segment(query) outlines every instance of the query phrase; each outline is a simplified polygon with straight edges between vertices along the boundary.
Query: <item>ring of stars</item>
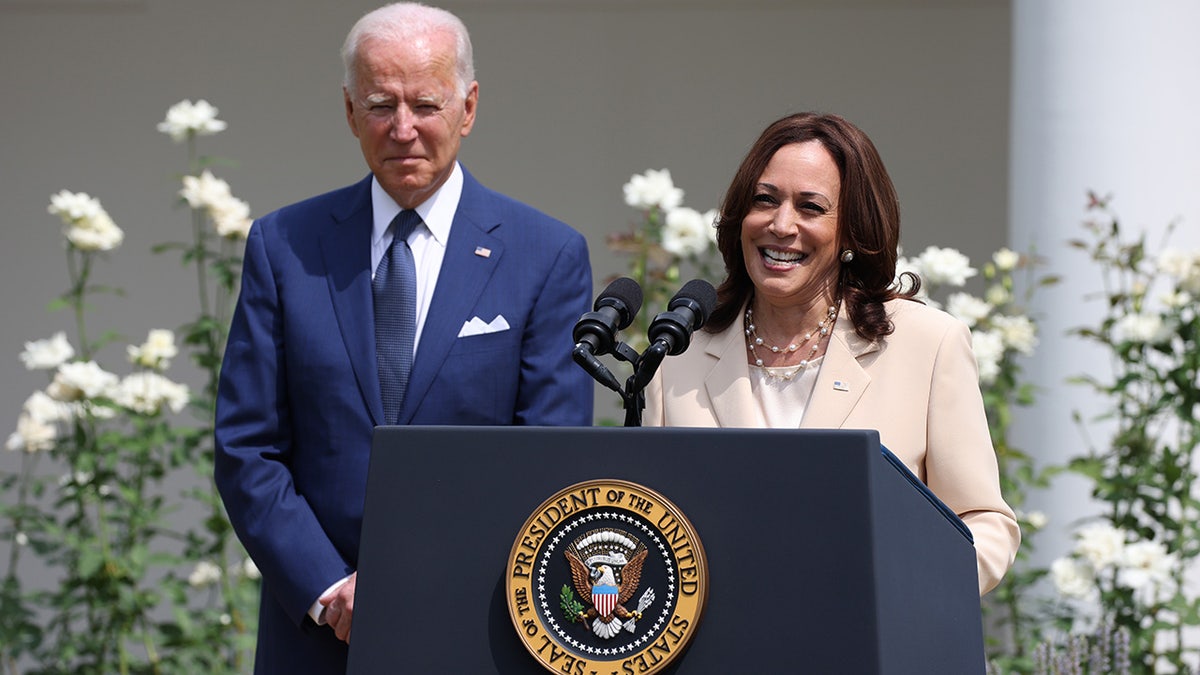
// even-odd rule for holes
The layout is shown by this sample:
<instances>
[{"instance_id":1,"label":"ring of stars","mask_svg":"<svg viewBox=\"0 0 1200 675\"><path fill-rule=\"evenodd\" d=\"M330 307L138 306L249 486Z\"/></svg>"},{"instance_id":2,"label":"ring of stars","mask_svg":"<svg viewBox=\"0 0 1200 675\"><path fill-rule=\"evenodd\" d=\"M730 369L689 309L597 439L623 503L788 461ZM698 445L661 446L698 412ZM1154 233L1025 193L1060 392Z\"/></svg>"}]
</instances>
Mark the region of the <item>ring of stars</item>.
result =
<instances>
[{"instance_id":1,"label":"ring of stars","mask_svg":"<svg viewBox=\"0 0 1200 675\"><path fill-rule=\"evenodd\" d=\"M635 652L658 635L674 610L676 585L674 559L666 544L657 532L639 518L622 513L605 511L601 513L590 512L568 520L549 542L543 551L538 567L537 590L541 613L547 624L563 643L581 652L598 657L616 657ZM568 539L571 530L588 525L597 520L616 520L638 528L657 549L662 560L672 561L667 570L668 587L660 610L651 628L632 641L623 645L603 648L586 645L567 633L553 614L545 588L546 574L552 555L562 541Z\"/></svg>"}]
</instances>

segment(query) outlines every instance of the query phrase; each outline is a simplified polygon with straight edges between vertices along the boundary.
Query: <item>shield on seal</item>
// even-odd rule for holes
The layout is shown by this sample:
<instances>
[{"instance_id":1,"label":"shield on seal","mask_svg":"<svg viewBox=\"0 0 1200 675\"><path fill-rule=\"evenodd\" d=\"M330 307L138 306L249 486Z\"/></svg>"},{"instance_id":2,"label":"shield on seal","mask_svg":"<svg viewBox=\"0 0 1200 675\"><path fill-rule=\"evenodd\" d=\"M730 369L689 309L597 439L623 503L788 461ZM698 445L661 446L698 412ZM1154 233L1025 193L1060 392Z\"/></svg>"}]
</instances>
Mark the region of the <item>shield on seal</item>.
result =
<instances>
[{"instance_id":1,"label":"shield on seal","mask_svg":"<svg viewBox=\"0 0 1200 675\"><path fill-rule=\"evenodd\" d=\"M592 602L600 616L605 617L610 616L613 612L617 604L618 598L618 587L611 585L596 585L592 587Z\"/></svg>"}]
</instances>

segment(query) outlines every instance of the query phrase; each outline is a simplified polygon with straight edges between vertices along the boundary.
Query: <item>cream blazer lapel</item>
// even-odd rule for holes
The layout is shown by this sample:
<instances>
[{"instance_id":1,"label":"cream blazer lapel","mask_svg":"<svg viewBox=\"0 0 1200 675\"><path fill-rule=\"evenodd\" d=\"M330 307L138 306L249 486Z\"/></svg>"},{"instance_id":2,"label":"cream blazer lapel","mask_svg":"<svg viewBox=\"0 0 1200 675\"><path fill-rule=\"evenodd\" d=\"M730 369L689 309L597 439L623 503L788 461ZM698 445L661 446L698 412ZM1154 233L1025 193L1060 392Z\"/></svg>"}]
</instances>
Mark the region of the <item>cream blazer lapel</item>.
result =
<instances>
[{"instance_id":1,"label":"cream blazer lapel","mask_svg":"<svg viewBox=\"0 0 1200 675\"><path fill-rule=\"evenodd\" d=\"M753 404L754 397L750 383L743 329L740 322L736 322L720 334L710 335L705 348L705 353L716 359L716 363L704 379L705 391L712 404L711 410L718 426L738 428L761 428L767 426L760 407Z\"/></svg>"},{"instance_id":2,"label":"cream blazer lapel","mask_svg":"<svg viewBox=\"0 0 1200 675\"><path fill-rule=\"evenodd\" d=\"M860 358L879 349L878 343L868 341L858 336L849 317L840 312L825 354L810 401L801 423L800 428L840 428L866 392L871 382L871 377L859 362Z\"/></svg>"}]
</instances>

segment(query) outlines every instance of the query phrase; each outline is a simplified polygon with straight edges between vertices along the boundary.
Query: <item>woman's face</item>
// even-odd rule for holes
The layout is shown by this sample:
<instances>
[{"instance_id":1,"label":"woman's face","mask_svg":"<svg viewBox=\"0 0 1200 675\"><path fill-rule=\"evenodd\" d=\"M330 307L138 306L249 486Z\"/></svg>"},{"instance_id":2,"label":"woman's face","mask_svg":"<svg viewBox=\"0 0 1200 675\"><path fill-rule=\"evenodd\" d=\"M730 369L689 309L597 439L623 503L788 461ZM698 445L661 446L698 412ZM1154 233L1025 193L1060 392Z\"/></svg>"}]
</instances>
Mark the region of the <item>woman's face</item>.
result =
<instances>
[{"instance_id":1,"label":"woman's face","mask_svg":"<svg viewBox=\"0 0 1200 675\"><path fill-rule=\"evenodd\" d=\"M838 202L841 178L835 160L819 141L809 141L783 146L774 154L757 182L751 209L742 222L741 239L745 264L758 296L774 304L810 305L815 302L825 302L833 297L838 274Z\"/></svg>"}]
</instances>

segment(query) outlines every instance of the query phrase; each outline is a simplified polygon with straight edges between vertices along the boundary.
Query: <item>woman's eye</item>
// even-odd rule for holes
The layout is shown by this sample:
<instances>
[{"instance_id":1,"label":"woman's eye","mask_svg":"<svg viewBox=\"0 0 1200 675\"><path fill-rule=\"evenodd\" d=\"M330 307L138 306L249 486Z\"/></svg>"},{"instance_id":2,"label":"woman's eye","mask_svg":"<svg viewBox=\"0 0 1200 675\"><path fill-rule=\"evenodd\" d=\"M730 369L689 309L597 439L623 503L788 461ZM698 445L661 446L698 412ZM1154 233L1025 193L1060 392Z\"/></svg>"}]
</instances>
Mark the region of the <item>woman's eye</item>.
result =
<instances>
[{"instance_id":1,"label":"woman's eye","mask_svg":"<svg viewBox=\"0 0 1200 675\"><path fill-rule=\"evenodd\" d=\"M771 195L763 193L754 195L753 202L764 204L776 204L777 200Z\"/></svg>"},{"instance_id":2,"label":"woman's eye","mask_svg":"<svg viewBox=\"0 0 1200 675\"><path fill-rule=\"evenodd\" d=\"M800 205L800 210L818 215L824 215L827 211L821 206L812 202L807 202Z\"/></svg>"}]
</instances>

